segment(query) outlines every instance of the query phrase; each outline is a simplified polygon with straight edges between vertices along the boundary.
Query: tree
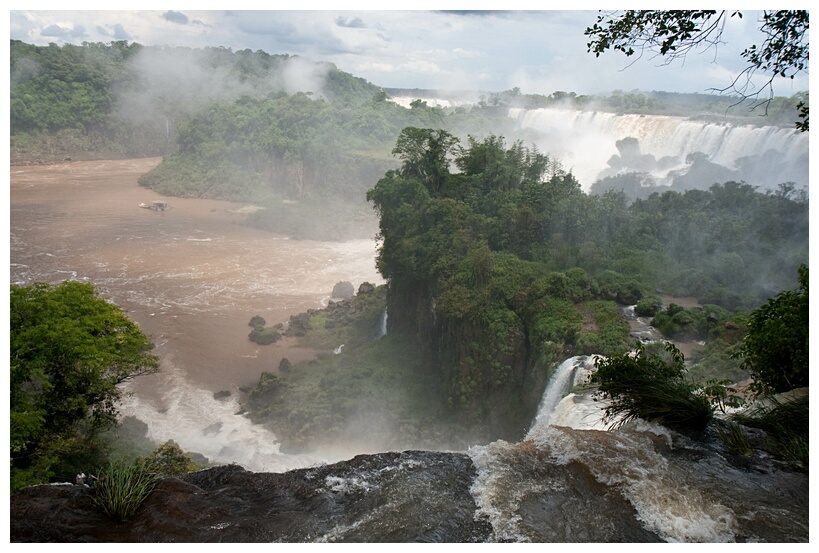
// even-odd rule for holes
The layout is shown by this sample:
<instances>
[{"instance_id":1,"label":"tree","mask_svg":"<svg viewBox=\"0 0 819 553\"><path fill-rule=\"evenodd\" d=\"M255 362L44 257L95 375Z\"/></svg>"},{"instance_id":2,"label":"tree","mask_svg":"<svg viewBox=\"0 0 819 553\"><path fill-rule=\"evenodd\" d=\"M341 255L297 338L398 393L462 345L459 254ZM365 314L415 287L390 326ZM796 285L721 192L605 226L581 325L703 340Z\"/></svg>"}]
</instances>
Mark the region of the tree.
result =
<instances>
[{"instance_id":1,"label":"tree","mask_svg":"<svg viewBox=\"0 0 819 553\"><path fill-rule=\"evenodd\" d=\"M158 358L150 353L152 345L136 324L127 318L122 309L98 297L93 285L68 281L58 285L36 284L27 287L11 286L10 305L10 438L12 489L36 483L46 482L61 459L82 448L85 440L114 424L118 416L117 403L121 395L118 385L140 375L158 371Z\"/></svg>"},{"instance_id":2,"label":"tree","mask_svg":"<svg viewBox=\"0 0 819 553\"><path fill-rule=\"evenodd\" d=\"M809 386L809 329L808 268L802 264L799 269L799 290L783 291L750 314L748 325L748 333L740 349L734 356L743 359L743 366L750 371L754 379L752 389L757 393L763 394L784 392L798 387Z\"/></svg>"},{"instance_id":3,"label":"tree","mask_svg":"<svg viewBox=\"0 0 819 553\"><path fill-rule=\"evenodd\" d=\"M401 132L392 153L402 160L401 176L408 179L413 178L420 178L434 196L439 192L449 174L449 157L458 143L458 139L442 129L436 130L426 128L406 127Z\"/></svg>"},{"instance_id":4,"label":"tree","mask_svg":"<svg viewBox=\"0 0 819 553\"><path fill-rule=\"evenodd\" d=\"M742 17L742 13L711 10L679 10L665 11L643 10L628 10L623 12L602 12L593 26L586 29L584 34L592 38L587 47L596 57L610 49L622 51L627 57L638 53L638 59L645 53L651 53L665 58L665 64L685 58L692 49L716 47L723 43L721 39L727 17ZM764 10L759 28L765 38L759 47L755 44L745 49L740 55L748 61L748 65L729 86L718 90L722 92L732 90L745 99L759 99L764 90L768 90L768 97L755 103L754 107L764 105L766 110L773 98L773 82L776 77L793 78L797 74L808 69L809 55L809 16L807 10ZM795 124L801 131L809 131L809 117L807 101L799 101L800 120ZM755 92L750 92L753 86L752 78L758 70L769 76L767 82Z\"/></svg>"}]
</instances>

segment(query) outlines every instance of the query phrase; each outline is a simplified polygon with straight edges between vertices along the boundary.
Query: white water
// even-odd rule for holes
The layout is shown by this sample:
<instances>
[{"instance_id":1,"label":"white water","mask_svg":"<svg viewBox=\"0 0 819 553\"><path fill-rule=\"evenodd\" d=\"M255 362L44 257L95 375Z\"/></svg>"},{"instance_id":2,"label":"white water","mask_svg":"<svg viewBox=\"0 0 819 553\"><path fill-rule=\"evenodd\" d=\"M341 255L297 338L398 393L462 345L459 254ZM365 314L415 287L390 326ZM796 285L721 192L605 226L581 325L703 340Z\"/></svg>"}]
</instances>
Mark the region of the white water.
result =
<instances>
[{"instance_id":1,"label":"white water","mask_svg":"<svg viewBox=\"0 0 819 553\"><path fill-rule=\"evenodd\" d=\"M735 125L691 121L681 117L642 115L546 108L531 110L511 108L508 117L517 120L521 128L536 130L543 136L537 140L538 148L563 162L565 169L571 169L586 191L602 172L609 169L608 162L611 157L619 154L615 142L629 136L639 140L641 154L652 154L658 160L667 156L677 161L654 174L662 184L670 171L684 169L687 155L701 151L714 163L734 170L737 159L748 156L759 156L773 150L776 167L770 167L771 175L758 175L761 180L756 185L793 181L800 185L807 185L808 173L808 133L801 133L792 128L768 126Z\"/></svg>"},{"instance_id":2,"label":"white water","mask_svg":"<svg viewBox=\"0 0 819 553\"><path fill-rule=\"evenodd\" d=\"M387 324L388 316L386 308L382 315L379 328L379 333L377 338L381 338L387 334Z\"/></svg>"},{"instance_id":3,"label":"white water","mask_svg":"<svg viewBox=\"0 0 819 553\"><path fill-rule=\"evenodd\" d=\"M524 441L514 444L501 441L468 450L478 473L471 490L480 514L491 522L495 541L618 541L616 530L607 529L605 521L622 516L623 512L605 512L605 507L578 496L572 483L577 477L554 471L553 464L566 467L567 474L578 474L568 467L581 465L590 472L596 482L621 495L635 512L634 517L646 531L667 542L697 542L768 541L777 528L790 527L789 531L803 532L805 523L784 513L774 514L759 503L760 486L770 486L771 474L739 471L711 448L656 424L637 420L614 431L607 431L601 421L605 404L592 399L591 390L570 391L587 380L594 364L594 357L580 356L568 359L557 367L545 391L536 417ZM599 529L592 520L599 519Z\"/></svg>"},{"instance_id":4,"label":"white water","mask_svg":"<svg viewBox=\"0 0 819 553\"><path fill-rule=\"evenodd\" d=\"M150 400L131 393L128 385L124 386L125 394L120 406L123 415L136 417L148 425L148 438L159 445L173 439L184 450L202 454L215 464L238 464L249 470L257 472L279 472L314 465L328 459L310 456L284 454L280 452L277 437L263 426L251 423L249 419L239 413L241 409L236 394L216 400L212 391L196 387L186 377L183 371L176 367L170 358L163 360L163 370L152 378L157 378L158 399Z\"/></svg>"},{"instance_id":5,"label":"white water","mask_svg":"<svg viewBox=\"0 0 819 553\"><path fill-rule=\"evenodd\" d=\"M529 438L541 428L549 426L558 406L569 393L572 388L587 381L594 365L594 357L588 356L579 356L567 359L556 368L543 394L532 428L526 438Z\"/></svg>"}]
</instances>

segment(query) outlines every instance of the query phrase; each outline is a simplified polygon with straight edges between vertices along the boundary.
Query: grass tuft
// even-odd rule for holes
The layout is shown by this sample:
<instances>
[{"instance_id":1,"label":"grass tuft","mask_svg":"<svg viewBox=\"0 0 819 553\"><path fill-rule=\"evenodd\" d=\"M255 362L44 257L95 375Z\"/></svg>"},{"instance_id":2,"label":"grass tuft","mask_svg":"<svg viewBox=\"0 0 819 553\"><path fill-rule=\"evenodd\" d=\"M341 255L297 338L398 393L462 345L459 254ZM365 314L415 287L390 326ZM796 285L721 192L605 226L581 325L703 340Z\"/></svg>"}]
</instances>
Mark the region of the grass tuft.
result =
<instances>
[{"instance_id":1,"label":"grass tuft","mask_svg":"<svg viewBox=\"0 0 819 553\"><path fill-rule=\"evenodd\" d=\"M130 519L154 488L159 477L144 461L138 460L133 462L113 461L107 468L100 470L95 487L95 493L94 502L97 507L110 517L116 520L124 522Z\"/></svg>"}]
</instances>

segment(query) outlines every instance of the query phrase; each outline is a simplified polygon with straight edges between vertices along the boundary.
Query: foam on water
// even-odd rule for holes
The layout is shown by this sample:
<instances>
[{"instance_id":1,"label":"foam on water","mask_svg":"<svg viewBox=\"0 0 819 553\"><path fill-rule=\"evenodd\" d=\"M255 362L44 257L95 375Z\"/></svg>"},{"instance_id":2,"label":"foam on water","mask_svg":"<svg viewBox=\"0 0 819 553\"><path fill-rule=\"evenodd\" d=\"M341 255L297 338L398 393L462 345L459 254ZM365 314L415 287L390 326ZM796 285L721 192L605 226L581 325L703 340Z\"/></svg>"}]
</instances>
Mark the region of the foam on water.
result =
<instances>
[{"instance_id":1,"label":"foam on water","mask_svg":"<svg viewBox=\"0 0 819 553\"><path fill-rule=\"evenodd\" d=\"M184 450L201 453L214 463L221 464L236 463L251 471L262 472L278 472L311 466L325 461L319 457L281 454L279 442L274 433L260 425L252 424L250 420L239 413L240 407L234 395L215 400L213 392L190 385L184 377L183 373L168 360L163 359L161 372L151 378L157 378L161 398L156 402L131 394L128 386L123 387L126 393L121 406L122 414L134 416L148 425L148 438L158 444L173 440Z\"/></svg>"},{"instance_id":2,"label":"foam on water","mask_svg":"<svg viewBox=\"0 0 819 553\"><path fill-rule=\"evenodd\" d=\"M594 358L583 356L568 359L557 368L545 391L538 414L524 442L513 444L501 441L468 450L478 473L471 490L480 514L490 520L496 541L533 541L521 509L528 497L560 497L565 485L559 476L543 477L552 473L548 463L567 466L572 463L579 463L588 469L598 483L617 489L636 511L636 518L646 529L668 542L729 542L735 540L737 515L718 490L732 485L730 471L717 470L710 474L692 469L691 457L706 457L711 455L694 442L659 425L639 421L628 424L616 431L607 431L602 421L605 403L593 400L591 391L568 392L575 386L587 380L594 362ZM571 513L560 513L568 519L554 524L570 527L578 522ZM722 464L722 459L714 457L712 461Z\"/></svg>"}]
</instances>

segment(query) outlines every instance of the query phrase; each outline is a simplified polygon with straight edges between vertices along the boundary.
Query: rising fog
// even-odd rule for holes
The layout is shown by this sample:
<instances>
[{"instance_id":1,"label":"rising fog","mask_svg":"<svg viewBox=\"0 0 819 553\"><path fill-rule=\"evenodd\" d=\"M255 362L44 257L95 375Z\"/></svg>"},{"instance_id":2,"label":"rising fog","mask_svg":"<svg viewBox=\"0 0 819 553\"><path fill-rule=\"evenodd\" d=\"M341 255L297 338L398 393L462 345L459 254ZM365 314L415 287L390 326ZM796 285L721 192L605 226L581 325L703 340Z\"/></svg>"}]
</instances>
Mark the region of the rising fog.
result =
<instances>
[{"instance_id":1,"label":"rising fog","mask_svg":"<svg viewBox=\"0 0 819 553\"><path fill-rule=\"evenodd\" d=\"M216 100L229 103L243 96L263 98L269 94L281 92L288 94L304 92L315 98L323 98L325 78L331 66L325 63L318 63L295 56L277 55L265 56L268 66L262 67L258 56L251 54L241 59L229 50L216 48L204 49L150 47L141 49L132 60L136 76L135 82L116 90L118 111L126 120L139 124L163 117L162 107L170 103L169 107L191 114ZM279 67L280 71L269 71L270 66Z\"/></svg>"}]
</instances>

